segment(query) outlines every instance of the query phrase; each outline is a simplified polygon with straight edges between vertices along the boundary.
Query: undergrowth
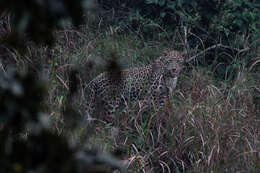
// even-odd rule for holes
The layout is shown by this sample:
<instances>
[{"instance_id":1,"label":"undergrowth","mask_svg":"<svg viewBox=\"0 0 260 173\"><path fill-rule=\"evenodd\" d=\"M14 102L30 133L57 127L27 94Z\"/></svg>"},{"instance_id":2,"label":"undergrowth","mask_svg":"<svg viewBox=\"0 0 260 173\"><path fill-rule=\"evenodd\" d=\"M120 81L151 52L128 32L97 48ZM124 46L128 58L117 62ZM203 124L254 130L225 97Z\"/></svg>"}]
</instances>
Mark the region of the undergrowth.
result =
<instances>
[{"instance_id":1,"label":"undergrowth","mask_svg":"<svg viewBox=\"0 0 260 173\"><path fill-rule=\"evenodd\" d=\"M259 53L250 65L246 65L242 62L236 66L237 71L232 79L228 78L223 79L215 78L216 66L208 67L198 67L195 62L186 65L182 72L176 89L170 97L170 101L163 113L146 112L145 114L140 113L144 107L140 104L136 104L134 108L127 107L124 111L118 112L115 119L108 123L98 119L91 121L85 120L84 103L84 87L92 79L101 72L107 69L106 65L110 58L115 58L122 68L130 68L136 66L140 66L150 63L166 49L178 49L182 43L183 38L176 37L170 41L143 40L133 33L119 35L110 29L101 33L91 31L87 25L82 27L80 31L69 29L62 31L57 31L58 40L53 48L44 47L37 49L32 46L28 46L29 53L21 55L17 52L10 54L10 61L4 62L3 71L7 71L8 65L15 65L18 70L24 72L32 70L39 74L39 78L44 79L48 88L48 95L45 100L47 106L45 110L50 116L54 133L70 136L72 144L77 144L98 147L103 150L123 149L126 153L122 159L129 172L249 172L256 173L260 171L260 91L259 69L256 68L259 61ZM67 121L62 114L71 83L70 72L74 69L78 70L79 85L77 91L70 104L77 109L82 118L72 117ZM72 132L69 127L75 122L80 127ZM237 56L247 56L247 54L238 54ZM203 58L202 55L196 58Z\"/></svg>"}]
</instances>

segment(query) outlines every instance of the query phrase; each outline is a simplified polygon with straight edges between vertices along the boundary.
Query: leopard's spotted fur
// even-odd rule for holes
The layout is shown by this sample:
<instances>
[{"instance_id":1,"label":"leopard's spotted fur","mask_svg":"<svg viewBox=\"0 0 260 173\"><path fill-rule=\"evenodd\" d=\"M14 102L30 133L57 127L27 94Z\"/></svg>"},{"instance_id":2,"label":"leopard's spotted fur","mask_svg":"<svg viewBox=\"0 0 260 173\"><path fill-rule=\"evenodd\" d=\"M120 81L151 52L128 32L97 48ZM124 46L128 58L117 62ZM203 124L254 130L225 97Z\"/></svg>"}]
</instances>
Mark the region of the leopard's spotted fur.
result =
<instances>
[{"instance_id":1,"label":"leopard's spotted fur","mask_svg":"<svg viewBox=\"0 0 260 173\"><path fill-rule=\"evenodd\" d=\"M157 105L159 109L165 102L167 96L167 92L172 92L176 85L179 73L182 67L184 60L185 54L177 51L171 51L165 53L166 55L159 57L155 62L148 65L147 66L131 68L123 70L119 73L114 72L105 72L101 74L92 80L87 86L85 92L87 97L86 111L88 115L93 116L96 112L102 113L106 115L110 115L114 113L119 107L123 106L130 101L139 101L148 99L152 101L154 105Z\"/></svg>"}]
</instances>

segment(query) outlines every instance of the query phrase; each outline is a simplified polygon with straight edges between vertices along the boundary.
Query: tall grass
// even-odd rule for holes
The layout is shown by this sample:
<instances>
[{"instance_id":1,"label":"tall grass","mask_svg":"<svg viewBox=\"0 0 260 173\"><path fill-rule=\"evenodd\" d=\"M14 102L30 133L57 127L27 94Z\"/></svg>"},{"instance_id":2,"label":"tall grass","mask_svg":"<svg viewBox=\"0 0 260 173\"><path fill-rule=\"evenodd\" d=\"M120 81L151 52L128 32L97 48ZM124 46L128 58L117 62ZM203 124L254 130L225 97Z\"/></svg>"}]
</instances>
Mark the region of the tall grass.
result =
<instances>
[{"instance_id":1,"label":"tall grass","mask_svg":"<svg viewBox=\"0 0 260 173\"><path fill-rule=\"evenodd\" d=\"M212 80L212 75L204 69L197 70L195 69L188 73L183 74L175 94L172 98L170 107L166 111L166 115L161 114L153 115L149 114L145 115L129 115L132 117L125 117L129 121L118 128L122 129L123 139L120 140L128 150L130 163L129 170L135 170L132 172L227 172L255 172L259 171L260 128L259 106L253 100L255 82L250 80L250 74L244 70L240 72L233 84L221 82L217 83ZM158 121L153 125L149 124L152 117L152 121Z\"/></svg>"},{"instance_id":2,"label":"tall grass","mask_svg":"<svg viewBox=\"0 0 260 173\"><path fill-rule=\"evenodd\" d=\"M174 40L170 42L144 41L132 33L128 35L118 35L110 30L104 33L92 32L86 25L80 32L71 29L57 32L58 38L56 45L52 48L43 47L37 50L33 46L27 47L30 53L24 56L15 53L11 54L13 62L20 71L26 71L32 68L40 73L37 64L44 70L45 80L49 90L46 100L48 107L46 111L52 120L54 131L60 134L70 133L72 143L79 143L83 145L95 145L104 150L113 150L117 148L123 148L126 152L124 160L129 172L250 172L255 173L260 172L260 132L259 75L257 70L250 70L242 64L233 80L227 81L217 81L214 77L214 73L207 68L197 67L189 64L182 72L176 90L171 95L168 103L163 112L146 111L144 106L141 102L129 103L132 105L117 113L116 118L109 123L104 122L99 119L93 122L83 121L77 130L71 134L68 127L71 121L75 121L73 116L69 121L65 119L62 114L66 100L70 82L69 74L71 69L75 68L80 70L78 92L71 104L76 107L81 117L85 117L84 106L85 101L84 94L84 88L87 83L98 74L106 69L105 63L115 51L117 59L122 68L144 65L149 63L159 56L164 49L173 49L173 43L180 45L180 40Z\"/></svg>"}]
</instances>

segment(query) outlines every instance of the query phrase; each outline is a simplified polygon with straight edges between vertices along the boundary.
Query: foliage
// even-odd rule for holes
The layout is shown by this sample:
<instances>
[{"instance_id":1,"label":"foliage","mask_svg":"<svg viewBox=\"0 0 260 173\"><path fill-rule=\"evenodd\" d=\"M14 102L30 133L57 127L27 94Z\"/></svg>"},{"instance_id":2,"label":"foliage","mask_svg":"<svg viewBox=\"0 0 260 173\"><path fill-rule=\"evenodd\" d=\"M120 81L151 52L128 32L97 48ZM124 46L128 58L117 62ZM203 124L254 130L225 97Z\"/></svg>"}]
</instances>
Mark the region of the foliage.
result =
<instances>
[{"instance_id":1,"label":"foliage","mask_svg":"<svg viewBox=\"0 0 260 173\"><path fill-rule=\"evenodd\" d=\"M186 26L194 31L197 30L196 34L201 33L220 31L224 31L235 34L238 33L251 32L249 33L259 32L259 27L260 5L258 1L254 0L241 0L237 1L217 0L207 0L203 1L197 0L157 0L146 0L130 1L128 0L106 1L99 0L102 7L106 9L114 9L116 14L122 19L126 19L131 24L140 24L145 32L149 27L155 27L157 26L152 24L158 24L171 31L179 26ZM122 12L123 10L127 10L127 12Z\"/></svg>"},{"instance_id":2,"label":"foliage","mask_svg":"<svg viewBox=\"0 0 260 173\"><path fill-rule=\"evenodd\" d=\"M206 7L200 6L203 1L171 1L175 4L176 14L174 10L165 11L164 17L160 17L158 7L162 8L159 3L170 1L161 1L125 0L100 0L102 6L107 10L113 8L115 13L111 10L114 15L105 15L105 24L115 23L107 28L102 26L104 20L100 20L98 24L85 25L79 30L72 28L56 32L57 41L52 48L29 46L22 41L29 53L25 55L1 46L5 52L0 57L0 89L0 172L104 172L116 168L121 169L123 164L109 154L102 153L95 149L89 149L83 146L93 144L106 151L112 151L116 148L123 147L127 153L126 164L129 172L260 172L260 126L259 122L260 107L259 52L256 56L252 50L255 46L251 41L258 38L250 36L257 34L258 26L258 9L254 7L258 1L248 1L247 5L243 4L244 0L226 2L220 5L218 1L204 1L213 5L212 10L207 12ZM94 116L89 128L89 122L82 119L85 111L82 107L86 101L84 97L84 88L86 83L101 71L99 67L109 58L120 54L120 61L129 67L143 65L148 63L160 55L166 49L190 47L191 55L198 50L202 50L213 43L221 43L225 46L209 51L206 61L212 57L211 64L205 68L195 67L196 63L186 65L181 74L176 90L170 97L169 102L164 111L157 114L146 109L144 105L137 103L132 103L123 111L117 113L116 118L107 123ZM246 20L256 21L254 31L254 25L237 30L248 22L241 23L235 20L242 17L242 12L249 7L254 17L249 16ZM8 74L9 65L14 65L19 72L34 71L33 75ZM213 76L225 76L229 73L233 75L233 81L215 81ZM222 12L216 20L211 20L207 13L214 18L214 3L218 4ZM127 30L122 36L121 31L130 25L137 30ZM185 38L183 27L187 27L187 44L183 45ZM43 72L46 77L45 86L39 79ZM237 13L237 8L231 9L235 2L241 5ZM44 71L39 70L39 66L44 67ZM144 10L151 11L147 16ZM147 35L157 36L159 37L146 37ZM167 17L173 17L168 22ZM249 58L252 63L246 63ZM75 66L80 67L80 73ZM182 8L185 4L189 7ZM203 12L207 16L201 16ZM194 3L192 7L188 5ZM114 66L113 61L110 66Z\"/></svg>"},{"instance_id":3,"label":"foliage","mask_svg":"<svg viewBox=\"0 0 260 173\"><path fill-rule=\"evenodd\" d=\"M11 28L8 28L12 31L2 39L1 38L1 43L7 44L11 46L20 48L24 46L21 42L25 39L24 34L27 33L27 39L28 37L33 41L38 44L53 45L55 37L54 39L53 31L58 28L62 26L62 21L66 19L70 18L75 26L78 26L84 22L84 13L87 8L89 9L93 8L92 3L82 0L71 1L69 0L32 0L28 1L12 0L2 0L0 3L0 9L1 13L6 12L11 13Z\"/></svg>"},{"instance_id":4,"label":"foliage","mask_svg":"<svg viewBox=\"0 0 260 173\"><path fill-rule=\"evenodd\" d=\"M14 0L8 1L0 1L0 10L5 18L0 27L1 44L0 48L1 52L0 63L1 68L0 75L0 138L1 142L0 147L0 172L12 173L31 172L76 172L80 173L87 172L105 172L115 170L122 172L126 172L121 163L111 154L101 152L97 149L79 146L79 142L72 144L68 134L64 134L60 135L53 130L53 125L49 115L45 114L49 108L45 100L47 95L46 86L39 78L42 67L40 55L36 48L24 40L31 40L40 45L53 45L55 36L53 33L61 24L62 20L70 17L75 26L82 25L84 8L91 5L82 0L74 1L44 0L18 1ZM74 96L78 88L77 74L78 70L72 69L68 74L70 82L68 85L69 90L66 95L65 102L60 109L60 114L66 124L67 133L71 133L80 127L80 123L84 122L81 115L74 108L71 103ZM11 72L5 63L15 65L7 55L11 52L15 52L16 56L23 57L13 49L13 47L29 51L33 57L32 59L28 58L15 58L17 67L20 62L28 67L25 73ZM89 129L85 128L80 130L88 136L91 136ZM25 59L29 59L29 63ZM15 70L19 71L19 67Z\"/></svg>"},{"instance_id":5,"label":"foliage","mask_svg":"<svg viewBox=\"0 0 260 173\"><path fill-rule=\"evenodd\" d=\"M109 154L103 154L94 149L90 150L84 147L71 146L68 139L63 136L59 136L51 131L49 119L47 116L42 113L43 96L45 95L44 85L36 79L34 75L30 74L26 75L20 75L17 73L13 73L10 75L1 74L0 79L0 137L1 141L0 148L0 172L12 173L29 172L76 172L80 173L87 172L105 172L114 169L118 169L122 172L124 172L124 168L120 165L119 161Z\"/></svg>"},{"instance_id":6,"label":"foliage","mask_svg":"<svg viewBox=\"0 0 260 173\"><path fill-rule=\"evenodd\" d=\"M51 123L51 134L59 133L58 138L51 139L54 144L48 149L49 143L44 143L33 135L32 131L28 131L18 140L28 146L26 141L33 141L33 143L47 153L56 153L47 157L60 159L58 154L63 151L67 151L66 147L60 147L60 145L66 146L69 142L69 152L72 152L72 160L77 156L76 163L80 163L82 157L88 160L100 154L97 160L103 158L107 155L96 151L84 150L82 146L76 144L99 146L103 151L112 151L116 148L121 147L126 150L126 157L128 172L259 172L260 168L259 148L260 144L260 127L259 120L260 106L259 88L260 84L259 71L256 61L254 66L247 67L237 63L238 75L234 75L234 81L214 81L214 67L200 68L187 64L181 73L177 87L170 99L170 103L165 109L165 115L162 111L157 114L146 109L144 105L137 103L132 103L123 111L118 112L110 122L106 123L97 117L93 117L92 126L86 130L78 127L78 125L88 126L87 122L81 119L85 111L83 107L86 101L84 97L84 89L85 85L84 75L90 75L89 80L101 72L97 69L104 63L98 59L108 59L115 50L120 56L120 60L131 67L141 66L153 61L156 57L160 56L165 49L172 49L172 44L181 44L181 40L177 39L169 41L143 40L134 32L127 35L118 35L110 30L103 32L91 32L88 26L84 26L81 31L71 29L57 32L58 41L52 49L28 47L30 54L23 58L18 53L12 54L18 70L22 71L30 63L35 59L43 64L46 69L48 92L45 100L40 103L47 103L48 109L43 109ZM72 66L80 66L83 71L79 74L73 70ZM62 157L68 162L57 164L69 166L71 160L67 160L66 153ZM43 167L52 168L46 158L43 162ZM76 86L72 86L77 83L72 74L76 74L80 83ZM77 95L68 92L73 88L77 88ZM21 164L14 164L14 168L19 169ZM9 68L3 63L3 71ZM238 56L247 58L247 55L239 54ZM32 69L38 69L36 65L32 64ZM82 171L89 170L84 167L80 167ZM95 74L91 74L91 69L96 70ZM50 152L54 148L59 152ZM8 139L14 139L10 134ZM64 139L64 136L69 136L69 139ZM39 165L37 168L44 172ZM58 150L56 144L60 143ZM93 64L88 62L94 60ZM47 139L43 137L40 132L40 137ZM56 161L51 162L56 165Z\"/></svg>"},{"instance_id":7,"label":"foliage","mask_svg":"<svg viewBox=\"0 0 260 173\"><path fill-rule=\"evenodd\" d=\"M233 1L229 3L225 4L225 6L221 22L223 26L224 27L220 29L223 30L227 33L225 34L230 34L233 32L240 34L246 33L250 33L251 34L257 39L256 37L259 37L260 29L259 30L260 23L259 19L260 13L260 4L258 1L246 0L240 0L238 1Z\"/></svg>"},{"instance_id":8,"label":"foliage","mask_svg":"<svg viewBox=\"0 0 260 173\"><path fill-rule=\"evenodd\" d=\"M121 32L128 32L130 28L148 40L152 38L163 40L164 39L171 39L176 37L176 33L180 33L180 37L182 37L182 47L192 55L192 51L203 51L208 47L218 44L224 45L224 47L213 49L205 53L205 61L199 60L200 64L208 66L212 66L216 68L216 78L224 80L233 79L237 72L237 65L243 63L248 66L256 56L256 50L259 45L260 31L260 3L256 0L239 0L235 1L223 0L206 0L202 1L198 0L140 0L136 1L120 0L111 2L99 0L100 3L104 10L113 10L113 17L107 15L112 20L109 24L114 26ZM241 54L249 55L247 59L240 60ZM109 18L105 21L109 22Z\"/></svg>"}]
</instances>

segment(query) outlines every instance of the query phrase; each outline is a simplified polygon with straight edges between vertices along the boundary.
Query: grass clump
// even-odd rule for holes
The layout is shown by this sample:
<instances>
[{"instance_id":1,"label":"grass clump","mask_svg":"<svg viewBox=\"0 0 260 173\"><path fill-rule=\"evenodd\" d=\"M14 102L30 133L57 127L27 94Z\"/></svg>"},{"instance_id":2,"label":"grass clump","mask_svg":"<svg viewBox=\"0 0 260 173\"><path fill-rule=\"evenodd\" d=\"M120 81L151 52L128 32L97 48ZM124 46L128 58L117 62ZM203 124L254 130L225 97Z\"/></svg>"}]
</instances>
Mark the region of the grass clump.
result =
<instances>
[{"instance_id":1,"label":"grass clump","mask_svg":"<svg viewBox=\"0 0 260 173\"><path fill-rule=\"evenodd\" d=\"M138 172L142 171L147 172L151 171L158 172L233 172L237 171L248 172L257 172L259 169L259 148L260 144L259 131L259 106L253 100L253 95L255 83L250 80L250 76L246 71L242 71L231 86L224 82L218 82L211 80L212 74L208 73L205 69L201 70L194 69L192 72L184 73L175 94L172 99L171 106L168 110L168 115L159 114L155 115L150 114L137 116L131 120L119 127L122 131L124 138L120 140L128 150L131 162L129 169ZM150 119L157 123L149 124Z\"/></svg>"}]
</instances>

